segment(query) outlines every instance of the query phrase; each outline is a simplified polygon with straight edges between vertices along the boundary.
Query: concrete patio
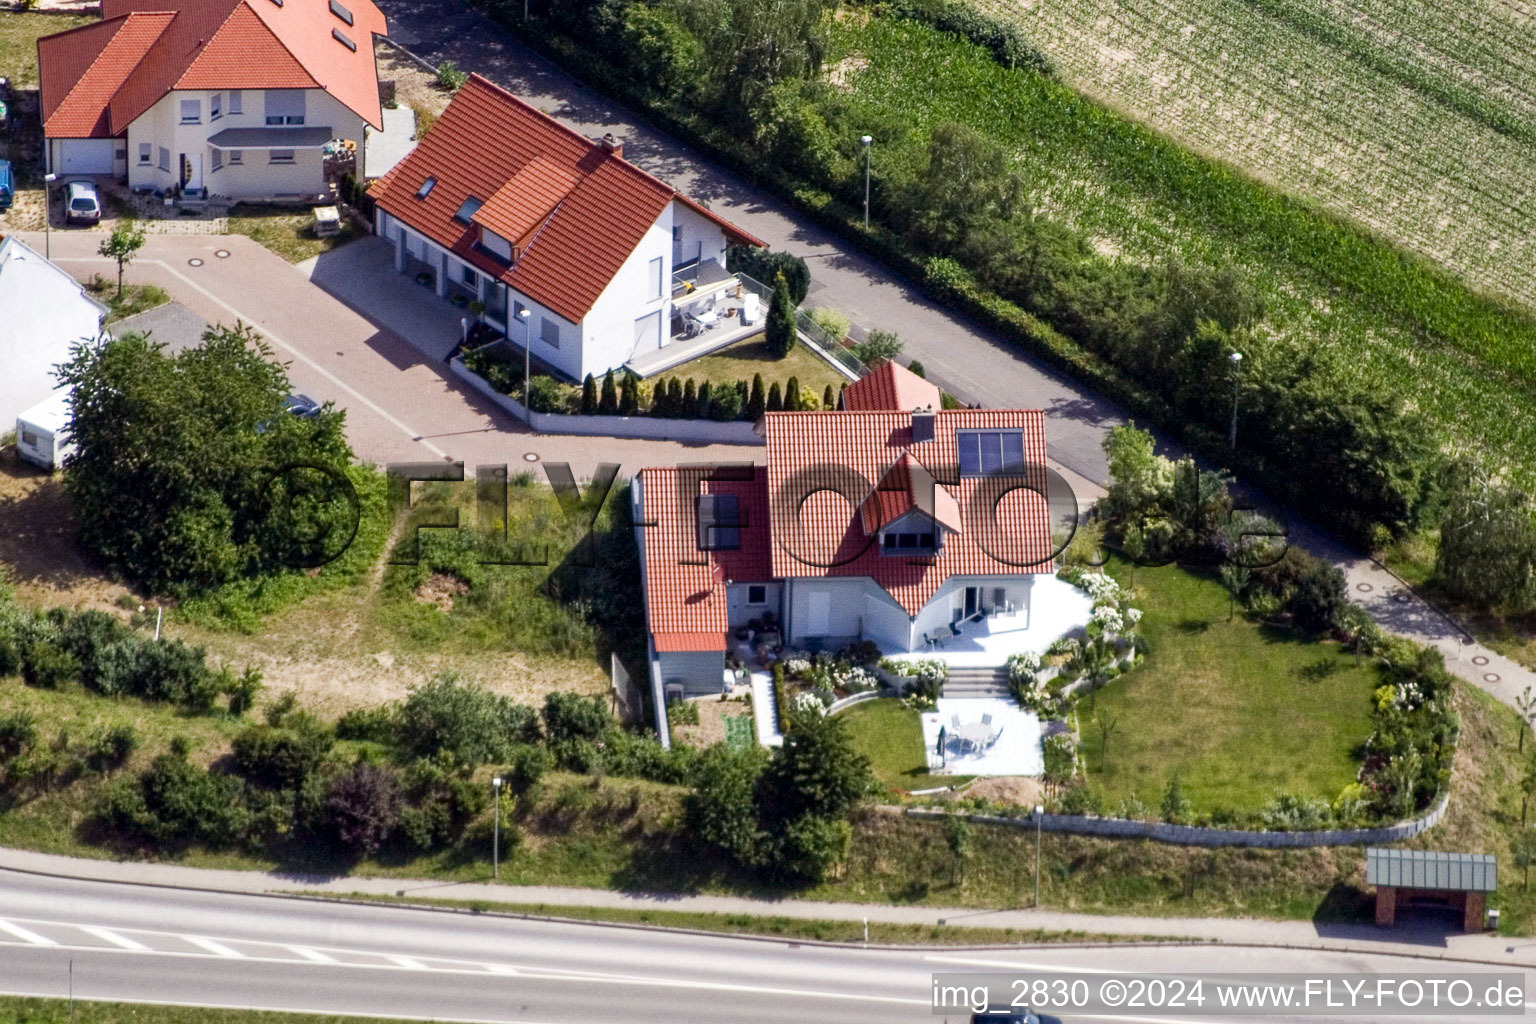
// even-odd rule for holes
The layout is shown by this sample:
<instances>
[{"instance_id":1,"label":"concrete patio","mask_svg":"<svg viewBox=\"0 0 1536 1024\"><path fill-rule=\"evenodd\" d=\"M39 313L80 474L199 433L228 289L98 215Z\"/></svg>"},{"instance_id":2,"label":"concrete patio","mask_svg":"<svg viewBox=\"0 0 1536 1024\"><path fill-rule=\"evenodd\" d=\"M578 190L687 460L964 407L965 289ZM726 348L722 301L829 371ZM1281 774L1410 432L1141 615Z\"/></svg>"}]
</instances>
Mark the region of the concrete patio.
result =
<instances>
[{"instance_id":1,"label":"concrete patio","mask_svg":"<svg viewBox=\"0 0 1536 1024\"><path fill-rule=\"evenodd\" d=\"M1092 613L1092 599L1074 586L1050 574L1035 577L1028 607L1012 612L985 616L958 626L960 635L928 649L889 655L894 660L940 659L953 668L986 668L1003 666L1011 655L1029 652L1043 654L1050 645L1062 636L1085 627Z\"/></svg>"},{"instance_id":2,"label":"concrete patio","mask_svg":"<svg viewBox=\"0 0 1536 1024\"><path fill-rule=\"evenodd\" d=\"M929 770L936 774L991 776L1040 776L1043 772L1043 752L1039 719L1034 713L1023 710L1010 699L958 699L940 698L935 712L921 714L923 739ZM963 729L977 729L984 715L991 715L990 723L982 730L996 740L977 749L960 742L953 723L957 715ZM939 736L942 728L945 734L944 753L939 752Z\"/></svg>"}]
</instances>

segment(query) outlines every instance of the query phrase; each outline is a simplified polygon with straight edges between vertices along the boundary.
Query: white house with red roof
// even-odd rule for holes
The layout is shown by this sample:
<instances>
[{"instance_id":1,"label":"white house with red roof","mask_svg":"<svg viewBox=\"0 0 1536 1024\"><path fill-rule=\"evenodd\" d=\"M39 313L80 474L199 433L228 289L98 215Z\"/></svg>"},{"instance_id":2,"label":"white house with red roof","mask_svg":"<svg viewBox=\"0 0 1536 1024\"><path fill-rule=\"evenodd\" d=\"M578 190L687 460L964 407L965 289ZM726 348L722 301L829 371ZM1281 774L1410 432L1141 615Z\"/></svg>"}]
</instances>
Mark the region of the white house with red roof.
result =
<instances>
[{"instance_id":1,"label":"white house with red roof","mask_svg":"<svg viewBox=\"0 0 1536 1024\"><path fill-rule=\"evenodd\" d=\"M377 205L376 233L394 243L397 271L431 274L439 296L460 288L485 305L484 319L523 344L519 313L527 309L527 339L534 359L575 380L603 373L664 349L672 341L674 318L683 304L693 306L736 285L724 268L728 243L764 244L623 158L622 147L614 139L590 140L478 75L472 75L418 146L370 189ZM686 298L675 293L681 270L692 272Z\"/></svg>"},{"instance_id":2,"label":"white house with red roof","mask_svg":"<svg viewBox=\"0 0 1536 1024\"><path fill-rule=\"evenodd\" d=\"M788 648L832 650L858 640L874 641L889 656L928 652L969 668L1000 668L1012 652L1042 651L1065 631L1086 621L1091 604L1055 576L1043 413L1037 410L941 409L939 389L889 361L846 389L838 411L766 413L761 425L767 439L766 466L646 468L634 480L631 497L643 567L652 681L658 691L696 695L720 691L725 655L742 645L734 633L755 620Z\"/></svg>"},{"instance_id":3,"label":"white house with red roof","mask_svg":"<svg viewBox=\"0 0 1536 1024\"><path fill-rule=\"evenodd\" d=\"M374 57L374 36L387 34L383 15L370 0L103 0L101 21L39 39L38 46L47 170L62 175L114 175L136 189L242 199L317 200L328 193L322 149L334 139L357 142L358 176L364 176L364 126L382 127L381 106Z\"/></svg>"}]
</instances>

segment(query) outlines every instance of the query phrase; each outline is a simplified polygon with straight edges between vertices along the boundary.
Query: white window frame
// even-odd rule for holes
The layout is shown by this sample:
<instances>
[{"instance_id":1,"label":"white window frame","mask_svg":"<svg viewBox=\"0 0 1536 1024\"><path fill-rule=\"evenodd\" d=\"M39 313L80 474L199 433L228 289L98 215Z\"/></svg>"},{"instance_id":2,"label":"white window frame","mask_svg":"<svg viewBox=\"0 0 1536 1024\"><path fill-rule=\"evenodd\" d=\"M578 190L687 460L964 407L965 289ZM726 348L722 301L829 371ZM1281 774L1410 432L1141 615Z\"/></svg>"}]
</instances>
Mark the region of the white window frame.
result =
<instances>
[{"instance_id":1,"label":"white window frame","mask_svg":"<svg viewBox=\"0 0 1536 1024\"><path fill-rule=\"evenodd\" d=\"M157 165L160 171L170 173L170 152L167 147L161 146L158 149L158 161Z\"/></svg>"},{"instance_id":2,"label":"white window frame","mask_svg":"<svg viewBox=\"0 0 1536 1024\"><path fill-rule=\"evenodd\" d=\"M461 282L464 286L476 289L478 293L480 275L474 268L467 264L461 264Z\"/></svg>"},{"instance_id":3,"label":"white window frame","mask_svg":"<svg viewBox=\"0 0 1536 1024\"><path fill-rule=\"evenodd\" d=\"M239 166L243 165L243 150L227 150L228 164L231 166Z\"/></svg>"},{"instance_id":4,"label":"white window frame","mask_svg":"<svg viewBox=\"0 0 1536 1024\"><path fill-rule=\"evenodd\" d=\"M560 330L558 321L549 316L542 316L540 336L542 342L557 350L560 346Z\"/></svg>"},{"instance_id":5,"label":"white window frame","mask_svg":"<svg viewBox=\"0 0 1536 1024\"><path fill-rule=\"evenodd\" d=\"M241 90L230 90L228 94L228 113L231 115L239 115L243 113L242 101L243 99Z\"/></svg>"},{"instance_id":6,"label":"white window frame","mask_svg":"<svg viewBox=\"0 0 1536 1024\"><path fill-rule=\"evenodd\" d=\"M183 99L179 101L180 119L180 124L185 125L202 124L202 104L200 99ZM188 115L191 110L191 116Z\"/></svg>"},{"instance_id":7,"label":"white window frame","mask_svg":"<svg viewBox=\"0 0 1536 1024\"><path fill-rule=\"evenodd\" d=\"M215 92L210 97L209 114L210 122L219 120L222 116L222 94Z\"/></svg>"},{"instance_id":8,"label":"white window frame","mask_svg":"<svg viewBox=\"0 0 1536 1024\"><path fill-rule=\"evenodd\" d=\"M267 126L284 125L304 125L307 105L305 90L299 89L286 89L282 90L267 90L265 96L266 108L264 112L264 121ZM297 95L296 113L292 112L296 108L293 102L274 102L274 97L281 96L286 100L290 94Z\"/></svg>"},{"instance_id":9,"label":"white window frame","mask_svg":"<svg viewBox=\"0 0 1536 1024\"><path fill-rule=\"evenodd\" d=\"M138 162L139 166L152 166L154 145L148 143L138 143L139 155Z\"/></svg>"},{"instance_id":10,"label":"white window frame","mask_svg":"<svg viewBox=\"0 0 1536 1024\"><path fill-rule=\"evenodd\" d=\"M211 172L216 172L222 169L223 165L223 151L215 147L211 147Z\"/></svg>"},{"instance_id":11,"label":"white window frame","mask_svg":"<svg viewBox=\"0 0 1536 1024\"><path fill-rule=\"evenodd\" d=\"M292 165L296 163L296 151L291 149L273 149L268 151L269 157L269 165Z\"/></svg>"}]
</instances>

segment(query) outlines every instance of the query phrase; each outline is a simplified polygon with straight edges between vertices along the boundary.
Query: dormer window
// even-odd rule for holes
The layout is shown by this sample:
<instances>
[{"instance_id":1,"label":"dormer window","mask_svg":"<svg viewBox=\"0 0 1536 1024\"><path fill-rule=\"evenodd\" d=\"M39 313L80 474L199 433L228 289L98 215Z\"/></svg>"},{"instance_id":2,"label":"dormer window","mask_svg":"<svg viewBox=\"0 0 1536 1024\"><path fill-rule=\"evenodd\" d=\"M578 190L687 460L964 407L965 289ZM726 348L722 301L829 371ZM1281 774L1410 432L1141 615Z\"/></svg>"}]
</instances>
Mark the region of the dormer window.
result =
<instances>
[{"instance_id":1,"label":"dormer window","mask_svg":"<svg viewBox=\"0 0 1536 1024\"><path fill-rule=\"evenodd\" d=\"M724 550L736 550L740 548L740 531L741 525L739 503L737 495L723 495L705 494L697 497L698 548L705 551Z\"/></svg>"},{"instance_id":2,"label":"dormer window","mask_svg":"<svg viewBox=\"0 0 1536 1024\"><path fill-rule=\"evenodd\" d=\"M933 532L886 532L882 539L882 553L886 555L930 555L936 553L937 534Z\"/></svg>"},{"instance_id":3,"label":"dormer window","mask_svg":"<svg viewBox=\"0 0 1536 1024\"><path fill-rule=\"evenodd\" d=\"M437 178L428 176L416 193L417 199L425 199L431 192L437 183Z\"/></svg>"},{"instance_id":4,"label":"dormer window","mask_svg":"<svg viewBox=\"0 0 1536 1024\"><path fill-rule=\"evenodd\" d=\"M471 223L472 217L483 205L483 201L475 197L471 196L465 199L453 218L465 224Z\"/></svg>"},{"instance_id":5,"label":"dormer window","mask_svg":"<svg viewBox=\"0 0 1536 1024\"><path fill-rule=\"evenodd\" d=\"M330 0L329 4L329 8L332 14L349 26L354 25L354 18L351 12L337 0Z\"/></svg>"}]
</instances>

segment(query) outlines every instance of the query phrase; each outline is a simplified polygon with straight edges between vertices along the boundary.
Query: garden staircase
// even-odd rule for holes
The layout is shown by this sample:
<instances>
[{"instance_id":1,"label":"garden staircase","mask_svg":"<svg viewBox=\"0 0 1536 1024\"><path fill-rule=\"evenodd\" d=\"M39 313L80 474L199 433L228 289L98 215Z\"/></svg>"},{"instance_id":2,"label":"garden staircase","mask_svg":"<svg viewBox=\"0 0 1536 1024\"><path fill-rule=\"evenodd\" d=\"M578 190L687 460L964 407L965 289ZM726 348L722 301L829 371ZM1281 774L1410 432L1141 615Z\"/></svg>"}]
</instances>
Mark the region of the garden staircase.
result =
<instances>
[{"instance_id":1,"label":"garden staircase","mask_svg":"<svg viewBox=\"0 0 1536 1024\"><path fill-rule=\"evenodd\" d=\"M971 699L978 698L1007 698L1010 694L1008 670L1006 666L988 667L959 667L951 666L942 690L942 696L946 698Z\"/></svg>"}]
</instances>

